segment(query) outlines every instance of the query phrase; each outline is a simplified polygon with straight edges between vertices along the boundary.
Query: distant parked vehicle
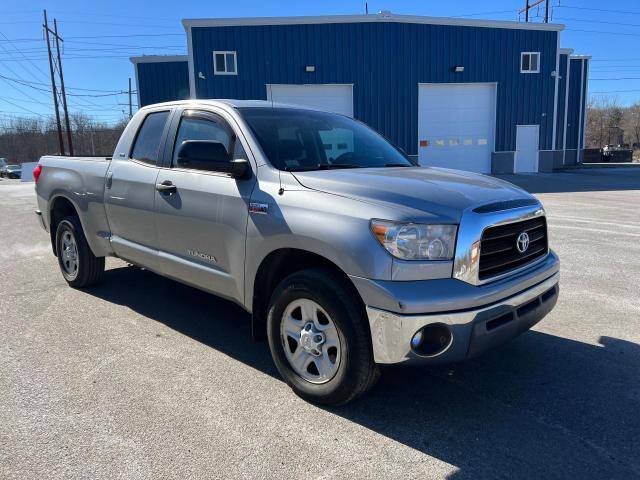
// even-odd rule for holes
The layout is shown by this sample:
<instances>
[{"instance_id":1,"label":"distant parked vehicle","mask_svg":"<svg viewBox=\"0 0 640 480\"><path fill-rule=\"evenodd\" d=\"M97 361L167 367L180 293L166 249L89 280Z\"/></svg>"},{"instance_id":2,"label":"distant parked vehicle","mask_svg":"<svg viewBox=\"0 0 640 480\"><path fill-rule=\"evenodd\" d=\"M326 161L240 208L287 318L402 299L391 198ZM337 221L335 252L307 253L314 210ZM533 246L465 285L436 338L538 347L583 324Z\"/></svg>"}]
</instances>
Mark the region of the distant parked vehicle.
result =
<instances>
[{"instance_id":1,"label":"distant parked vehicle","mask_svg":"<svg viewBox=\"0 0 640 480\"><path fill-rule=\"evenodd\" d=\"M15 179L21 179L21 165L8 165L0 169L0 177L3 177Z\"/></svg>"},{"instance_id":2,"label":"distant parked vehicle","mask_svg":"<svg viewBox=\"0 0 640 480\"><path fill-rule=\"evenodd\" d=\"M602 148L602 162L632 162L632 150L630 149L628 144L621 144L615 145L609 144Z\"/></svg>"},{"instance_id":3,"label":"distant parked vehicle","mask_svg":"<svg viewBox=\"0 0 640 480\"><path fill-rule=\"evenodd\" d=\"M0 169L4 168L8 163L5 157L0 157Z\"/></svg>"}]
</instances>

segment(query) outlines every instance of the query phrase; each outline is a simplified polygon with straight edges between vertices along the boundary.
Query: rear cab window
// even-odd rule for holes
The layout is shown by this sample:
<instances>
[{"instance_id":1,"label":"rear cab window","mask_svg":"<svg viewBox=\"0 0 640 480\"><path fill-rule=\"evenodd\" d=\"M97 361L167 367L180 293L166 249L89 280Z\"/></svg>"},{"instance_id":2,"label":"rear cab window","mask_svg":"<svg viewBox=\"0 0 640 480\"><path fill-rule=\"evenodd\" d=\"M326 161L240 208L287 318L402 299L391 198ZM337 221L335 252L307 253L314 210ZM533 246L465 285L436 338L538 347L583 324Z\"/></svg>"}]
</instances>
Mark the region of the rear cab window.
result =
<instances>
[{"instance_id":1,"label":"rear cab window","mask_svg":"<svg viewBox=\"0 0 640 480\"><path fill-rule=\"evenodd\" d=\"M158 163L160 149L160 145L165 126L170 113L169 111L161 111L157 112L153 112L147 115L138 131L131 153L130 158L142 162L154 165Z\"/></svg>"}]
</instances>

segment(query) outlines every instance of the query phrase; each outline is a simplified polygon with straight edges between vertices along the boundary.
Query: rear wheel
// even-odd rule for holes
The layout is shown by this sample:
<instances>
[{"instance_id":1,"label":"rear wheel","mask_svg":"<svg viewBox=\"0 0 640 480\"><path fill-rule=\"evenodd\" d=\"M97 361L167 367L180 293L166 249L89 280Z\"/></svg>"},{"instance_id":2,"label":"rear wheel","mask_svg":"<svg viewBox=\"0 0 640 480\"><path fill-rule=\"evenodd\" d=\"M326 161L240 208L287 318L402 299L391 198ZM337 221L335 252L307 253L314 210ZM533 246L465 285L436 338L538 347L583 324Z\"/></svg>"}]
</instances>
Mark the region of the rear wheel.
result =
<instances>
[{"instance_id":1,"label":"rear wheel","mask_svg":"<svg viewBox=\"0 0 640 480\"><path fill-rule=\"evenodd\" d=\"M59 222L56 231L56 249L59 265L63 276L69 285L75 288L87 287L98 283L102 277L105 266L105 257L96 257L90 249L77 216L68 216Z\"/></svg>"},{"instance_id":2,"label":"rear wheel","mask_svg":"<svg viewBox=\"0 0 640 480\"><path fill-rule=\"evenodd\" d=\"M379 371L373 360L369 329L362 306L354 298L353 289L343 278L326 269L310 269L295 273L284 279L273 293L267 321L269 343L275 364L287 384L302 398L315 403L329 405L345 404L363 394L374 385L379 375Z\"/></svg>"}]
</instances>

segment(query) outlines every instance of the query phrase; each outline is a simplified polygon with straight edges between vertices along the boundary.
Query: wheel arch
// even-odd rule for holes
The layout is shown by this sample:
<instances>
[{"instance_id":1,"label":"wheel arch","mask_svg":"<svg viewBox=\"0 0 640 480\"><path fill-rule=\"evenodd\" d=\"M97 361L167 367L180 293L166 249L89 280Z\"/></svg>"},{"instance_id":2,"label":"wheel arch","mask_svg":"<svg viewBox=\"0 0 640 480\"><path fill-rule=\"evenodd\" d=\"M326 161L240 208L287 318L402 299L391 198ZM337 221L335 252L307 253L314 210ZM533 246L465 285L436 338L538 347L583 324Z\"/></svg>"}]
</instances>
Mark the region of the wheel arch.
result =
<instances>
[{"instance_id":1,"label":"wheel arch","mask_svg":"<svg viewBox=\"0 0 640 480\"><path fill-rule=\"evenodd\" d=\"M319 254L306 250L295 248L281 248L271 252L263 258L258 268L252 285L251 300L252 326L252 334L255 339L264 339L265 332L267 312L271 294L277 285L285 278L293 273L311 268L322 268L330 271L343 278L354 296L364 309L364 303L354 284L346 273L334 262Z\"/></svg>"},{"instance_id":2,"label":"wheel arch","mask_svg":"<svg viewBox=\"0 0 640 480\"><path fill-rule=\"evenodd\" d=\"M76 205L67 197L60 195L53 198L50 203L49 216L49 225L50 237L53 254L57 256L56 241L56 233L59 222L69 216L73 215L77 216L80 220L82 226L82 219L80 219L79 211Z\"/></svg>"}]
</instances>

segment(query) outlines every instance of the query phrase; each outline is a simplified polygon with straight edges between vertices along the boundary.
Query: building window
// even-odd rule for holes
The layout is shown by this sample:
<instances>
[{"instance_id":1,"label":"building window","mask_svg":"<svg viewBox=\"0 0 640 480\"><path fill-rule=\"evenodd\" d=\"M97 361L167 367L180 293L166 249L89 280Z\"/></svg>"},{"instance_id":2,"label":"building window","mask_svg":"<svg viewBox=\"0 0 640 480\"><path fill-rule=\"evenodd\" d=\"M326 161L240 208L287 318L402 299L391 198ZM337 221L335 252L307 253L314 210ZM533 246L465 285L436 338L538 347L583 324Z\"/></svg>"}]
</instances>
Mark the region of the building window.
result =
<instances>
[{"instance_id":1,"label":"building window","mask_svg":"<svg viewBox=\"0 0 640 480\"><path fill-rule=\"evenodd\" d=\"M237 75L237 70L236 51L213 51L214 69L214 75Z\"/></svg>"},{"instance_id":2,"label":"building window","mask_svg":"<svg viewBox=\"0 0 640 480\"><path fill-rule=\"evenodd\" d=\"M540 63L540 52L521 52L521 66L520 73L539 73Z\"/></svg>"}]
</instances>

